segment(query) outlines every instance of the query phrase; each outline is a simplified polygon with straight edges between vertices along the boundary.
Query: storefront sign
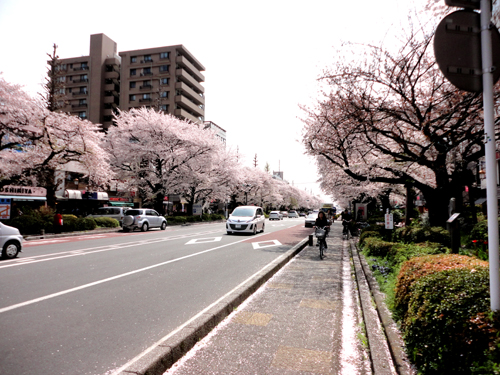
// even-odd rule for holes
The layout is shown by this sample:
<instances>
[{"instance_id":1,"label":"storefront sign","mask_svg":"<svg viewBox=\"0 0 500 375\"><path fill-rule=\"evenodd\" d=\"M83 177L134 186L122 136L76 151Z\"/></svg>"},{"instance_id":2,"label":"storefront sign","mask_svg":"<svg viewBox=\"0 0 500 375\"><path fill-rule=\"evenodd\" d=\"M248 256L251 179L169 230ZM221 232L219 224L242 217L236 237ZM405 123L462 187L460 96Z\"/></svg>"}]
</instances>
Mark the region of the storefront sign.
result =
<instances>
[{"instance_id":1,"label":"storefront sign","mask_svg":"<svg viewBox=\"0 0 500 375\"><path fill-rule=\"evenodd\" d=\"M0 194L9 195L35 196L41 196L45 197L47 193L45 188L40 187L18 186L11 185L7 185L1 188L0 189Z\"/></svg>"}]
</instances>

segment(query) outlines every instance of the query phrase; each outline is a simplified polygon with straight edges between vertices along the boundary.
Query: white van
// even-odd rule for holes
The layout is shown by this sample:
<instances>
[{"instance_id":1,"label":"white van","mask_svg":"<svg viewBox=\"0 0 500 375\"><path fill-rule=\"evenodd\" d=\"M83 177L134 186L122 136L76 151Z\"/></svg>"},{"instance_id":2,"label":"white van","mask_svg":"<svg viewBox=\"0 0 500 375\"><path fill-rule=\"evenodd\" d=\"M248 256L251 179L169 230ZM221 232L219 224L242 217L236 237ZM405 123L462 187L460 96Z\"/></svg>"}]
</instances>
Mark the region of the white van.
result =
<instances>
[{"instance_id":1,"label":"white van","mask_svg":"<svg viewBox=\"0 0 500 375\"><path fill-rule=\"evenodd\" d=\"M18 253L22 251L22 246L23 238L18 229L10 226L5 225L0 222L0 246L2 258L7 259L11 259L17 257Z\"/></svg>"}]
</instances>

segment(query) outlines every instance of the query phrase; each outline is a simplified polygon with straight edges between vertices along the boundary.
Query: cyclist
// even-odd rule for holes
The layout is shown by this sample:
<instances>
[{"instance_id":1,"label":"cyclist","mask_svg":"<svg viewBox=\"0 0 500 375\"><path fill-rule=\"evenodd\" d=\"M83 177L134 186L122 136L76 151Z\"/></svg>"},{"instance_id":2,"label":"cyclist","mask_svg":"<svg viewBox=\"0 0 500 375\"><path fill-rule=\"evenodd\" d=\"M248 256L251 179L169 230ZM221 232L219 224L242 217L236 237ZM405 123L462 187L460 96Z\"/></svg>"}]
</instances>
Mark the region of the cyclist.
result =
<instances>
[{"instance_id":1,"label":"cyclist","mask_svg":"<svg viewBox=\"0 0 500 375\"><path fill-rule=\"evenodd\" d=\"M319 227L320 228L324 228L327 236L330 228L330 223L327 218L324 212L320 211L317 218L315 222L315 228ZM324 247L325 249L327 248L326 239L323 239L324 243ZM317 245L318 247L319 245L319 241Z\"/></svg>"},{"instance_id":2,"label":"cyclist","mask_svg":"<svg viewBox=\"0 0 500 375\"><path fill-rule=\"evenodd\" d=\"M348 234L349 228L349 226L352 220L352 217L348 210L346 209L342 212L341 217L343 228L343 235L344 235Z\"/></svg>"}]
</instances>

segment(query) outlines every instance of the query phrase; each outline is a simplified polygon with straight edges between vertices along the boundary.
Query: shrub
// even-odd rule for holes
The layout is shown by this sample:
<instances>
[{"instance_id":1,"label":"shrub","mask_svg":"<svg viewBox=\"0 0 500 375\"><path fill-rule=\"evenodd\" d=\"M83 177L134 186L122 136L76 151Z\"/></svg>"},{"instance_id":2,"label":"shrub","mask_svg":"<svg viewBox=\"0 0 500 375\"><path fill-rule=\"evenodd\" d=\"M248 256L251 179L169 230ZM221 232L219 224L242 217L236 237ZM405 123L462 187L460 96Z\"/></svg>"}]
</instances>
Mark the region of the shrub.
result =
<instances>
[{"instance_id":1,"label":"shrub","mask_svg":"<svg viewBox=\"0 0 500 375\"><path fill-rule=\"evenodd\" d=\"M413 284L411 296L409 301L407 317L402 323L402 331L406 344L407 350L422 374L469 374L473 362L485 360L485 353L489 346L489 333L487 328L481 328L476 321L479 314L489 311L489 276L488 267L477 265L473 268L467 267L448 269L424 276Z\"/></svg>"},{"instance_id":2,"label":"shrub","mask_svg":"<svg viewBox=\"0 0 500 375\"><path fill-rule=\"evenodd\" d=\"M77 218L75 225L75 227L77 231L82 231L93 230L98 226L93 218ZM115 221L117 220L113 219L111 219Z\"/></svg>"},{"instance_id":3,"label":"shrub","mask_svg":"<svg viewBox=\"0 0 500 375\"><path fill-rule=\"evenodd\" d=\"M167 222L171 224L179 223L180 224L184 224L186 221L186 217L184 216L171 216L167 217Z\"/></svg>"},{"instance_id":4,"label":"shrub","mask_svg":"<svg viewBox=\"0 0 500 375\"><path fill-rule=\"evenodd\" d=\"M93 218L95 222L98 227L104 227L115 228L120 226L119 221L113 218L107 217L96 217L98 218Z\"/></svg>"},{"instance_id":5,"label":"shrub","mask_svg":"<svg viewBox=\"0 0 500 375\"><path fill-rule=\"evenodd\" d=\"M47 228L51 229L52 226L47 225L42 218L34 216L28 215L23 215L17 217L13 219L3 221L4 224L12 226L18 229L22 235L35 234L40 234L42 230L47 230Z\"/></svg>"},{"instance_id":6,"label":"shrub","mask_svg":"<svg viewBox=\"0 0 500 375\"><path fill-rule=\"evenodd\" d=\"M363 249L366 255L371 256L385 257L392 249L396 244L392 242L388 242L376 237L369 237L365 239Z\"/></svg>"},{"instance_id":7,"label":"shrub","mask_svg":"<svg viewBox=\"0 0 500 375\"><path fill-rule=\"evenodd\" d=\"M409 301L412 296L412 285L421 278L434 273L441 272L446 270L466 268L470 270L480 267L488 267L488 263L471 257L453 254L441 254L439 255L430 255L412 258L403 264L399 273L396 284L394 307L396 316L400 319L405 320Z\"/></svg>"},{"instance_id":8,"label":"shrub","mask_svg":"<svg viewBox=\"0 0 500 375\"><path fill-rule=\"evenodd\" d=\"M383 237L384 236L377 231L373 231L368 229L369 230L363 230L360 235L359 240L359 246L363 248L365 245L365 240L368 238L378 238L382 239Z\"/></svg>"},{"instance_id":9,"label":"shrub","mask_svg":"<svg viewBox=\"0 0 500 375\"><path fill-rule=\"evenodd\" d=\"M441 227L433 227L411 226L395 229L393 236L393 240L397 242L401 241L407 243L419 243L428 241L431 242L440 243L448 247L451 245L451 241L449 233L447 230Z\"/></svg>"},{"instance_id":10,"label":"shrub","mask_svg":"<svg viewBox=\"0 0 500 375\"><path fill-rule=\"evenodd\" d=\"M472 228L470 235L471 239L483 242L486 242L488 239L488 220L484 220L479 222ZM499 229L500 227L500 217L499 220Z\"/></svg>"}]
</instances>

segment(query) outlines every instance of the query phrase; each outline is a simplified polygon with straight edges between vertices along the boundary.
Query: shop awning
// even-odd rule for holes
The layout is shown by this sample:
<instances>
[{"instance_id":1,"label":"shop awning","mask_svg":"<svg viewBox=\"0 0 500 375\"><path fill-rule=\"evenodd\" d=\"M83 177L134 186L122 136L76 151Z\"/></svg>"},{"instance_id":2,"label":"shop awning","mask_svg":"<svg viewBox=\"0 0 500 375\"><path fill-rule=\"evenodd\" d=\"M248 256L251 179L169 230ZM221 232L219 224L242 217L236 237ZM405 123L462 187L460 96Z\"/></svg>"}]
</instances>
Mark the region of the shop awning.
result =
<instances>
[{"instance_id":1,"label":"shop awning","mask_svg":"<svg viewBox=\"0 0 500 375\"><path fill-rule=\"evenodd\" d=\"M64 197L64 198L73 199L82 199L82 195L81 191L77 190L65 190Z\"/></svg>"},{"instance_id":2,"label":"shop awning","mask_svg":"<svg viewBox=\"0 0 500 375\"><path fill-rule=\"evenodd\" d=\"M0 195L0 198L13 199L11 200L20 201L46 201L46 197L36 196L25 196L5 195Z\"/></svg>"}]
</instances>

